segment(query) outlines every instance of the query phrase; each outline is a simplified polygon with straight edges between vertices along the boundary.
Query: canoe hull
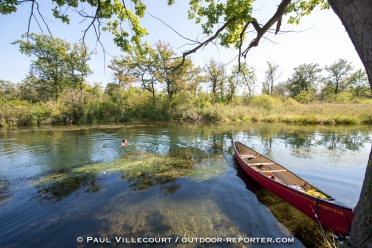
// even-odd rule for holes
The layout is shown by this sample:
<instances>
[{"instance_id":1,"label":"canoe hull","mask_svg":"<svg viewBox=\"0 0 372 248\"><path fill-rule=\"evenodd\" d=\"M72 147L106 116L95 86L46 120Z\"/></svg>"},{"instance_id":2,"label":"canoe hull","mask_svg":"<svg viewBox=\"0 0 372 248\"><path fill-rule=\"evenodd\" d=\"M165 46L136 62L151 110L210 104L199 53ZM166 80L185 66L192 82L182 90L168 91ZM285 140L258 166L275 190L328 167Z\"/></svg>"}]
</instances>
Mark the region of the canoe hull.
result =
<instances>
[{"instance_id":1,"label":"canoe hull","mask_svg":"<svg viewBox=\"0 0 372 248\"><path fill-rule=\"evenodd\" d=\"M329 201L314 197L291 188L257 172L242 159L235 144L234 147L234 151L236 159L245 172L256 181L264 187L284 200L302 212L313 220L320 223L323 228L332 232L337 235L345 235L349 233L351 223L353 218L352 209L345 206L340 206L335 200ZM243 144L239 143L239 144L244 146Z\"/></svg>"}]
</instances>

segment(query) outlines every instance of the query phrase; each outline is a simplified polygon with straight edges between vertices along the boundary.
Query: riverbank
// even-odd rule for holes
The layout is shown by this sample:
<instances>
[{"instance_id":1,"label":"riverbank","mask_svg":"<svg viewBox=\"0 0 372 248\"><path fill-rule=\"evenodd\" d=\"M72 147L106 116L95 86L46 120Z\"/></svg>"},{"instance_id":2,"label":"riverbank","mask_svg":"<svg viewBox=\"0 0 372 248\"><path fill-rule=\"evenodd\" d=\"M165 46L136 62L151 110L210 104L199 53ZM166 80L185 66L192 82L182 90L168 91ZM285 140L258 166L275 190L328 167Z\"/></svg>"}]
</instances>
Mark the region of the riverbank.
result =
<instances>
[{"instance_id":1,"label":"riverbank","mask_svg":"<svg viewBox=\"0 0 372 248\"><path fill-rule=\"evenodd\" d=\"M155 106L138 106L134 109L128 107L119 109L117 105L112 105L104 103L70 106L60 102L41 102L33 104L26 101L18 101L4 102L0 104L0 127L5 128L20 126L31 126L36 125L59 124L71 125L76 124L93 124L115 122L164 121L174 120L191 122L234 123L247 123L254 122L277 123L308 124L337 125L372 124L372 104L332 104L328 103L314 104L300 104L291 99L284 102L276 101L253 101L247 104L194 106L194 104L183 103L174 105L169 105L164 102L159 103Z\"/></svg>"},{"instance_id":2,"label":"riverbank","mask_svg":"<svg viewBox=\"0 0 372 248\"><path fill-rule=\"evenodd\" d=\"M276 123L274 122L301 124L321 124L325 125L348 124L372 124L372 116L371 109L372 105L368 104L309 104L307 105L281 106L270 109L255 106L253 107L238 106L232 107L227 106L202 109L196 112L199 116L196 117L197 118L204 120L216 122L259 122ZM189 116L188 119L195 120L195 114Z\"/></svg>"}]
</instances>

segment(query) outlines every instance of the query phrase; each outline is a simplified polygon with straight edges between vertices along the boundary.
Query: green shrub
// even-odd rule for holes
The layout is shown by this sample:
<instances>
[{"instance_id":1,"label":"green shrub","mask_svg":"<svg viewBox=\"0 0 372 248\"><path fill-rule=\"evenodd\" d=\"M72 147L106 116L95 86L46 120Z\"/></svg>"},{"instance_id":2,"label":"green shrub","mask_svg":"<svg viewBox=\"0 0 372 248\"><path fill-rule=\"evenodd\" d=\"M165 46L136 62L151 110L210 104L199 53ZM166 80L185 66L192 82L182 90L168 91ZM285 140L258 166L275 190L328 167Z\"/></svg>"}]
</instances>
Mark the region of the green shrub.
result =
<instances>
[{"instance_id":1,"label":"green shrub","mask_svg":"<svg viewBox=\"0 0 372 248\"><path fill-rule=\"evenodd\" d=\"M252 97L251 104L251 106L263 108L269 110L271 110L280 107L281 103L280 101L273 97L268 95L259 95L261 96L256 96Z\"/></svg>"},{"instance_id":2,"label":"green shrub","mask_svg":"<svg viewBox=\"0 0 372 248\"><path fill-rule=\"evenodd\" d=\"M338 94L337 94L332 97L332 102L335 103L350 103L353 97L353 95L349 92L342 92Z\"/></svg>"},{"instance_id":3,"label":"green shrub","mask_svg":"<svg viewBox=\"0 0 372 248\"><path fill-rule=\"evenodd\" d=\"M293 98L289 98L285 100L284 103L285 106L294 106L298 107L296 106L300 107L303 105L301 104L294 99Z\"/></svg>"},{"instance_id":4,"label":"green shrub","mask_svg":"<svg viewBox=\"0 0 372 248\"><path fill-rule=\"evenodd\" d=\"M311 90L306 90L308 91L302 90L299 94L294 97L295 100L300 103L306 104L314 102L317 100L317 95Z\"/></svg>"}]
</instances>

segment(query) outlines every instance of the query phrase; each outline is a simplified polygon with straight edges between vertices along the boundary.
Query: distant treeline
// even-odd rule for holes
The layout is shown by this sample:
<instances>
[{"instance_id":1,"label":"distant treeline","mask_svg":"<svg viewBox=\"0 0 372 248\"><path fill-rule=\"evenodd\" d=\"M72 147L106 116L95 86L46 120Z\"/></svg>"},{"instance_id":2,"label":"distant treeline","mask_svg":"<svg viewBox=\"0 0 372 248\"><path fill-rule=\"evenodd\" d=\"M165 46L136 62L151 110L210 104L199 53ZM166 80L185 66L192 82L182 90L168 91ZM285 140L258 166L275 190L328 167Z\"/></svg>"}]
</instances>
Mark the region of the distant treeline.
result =
<instances>
[{"instance_id":1,"label":"distant treeline","mask_svg":"<svg viewBox=\"0 0 372 248\"><path fill-rule=\"evenodd\" d=\"M348 61L341 59L322 69L318 64L302 64L295 68L290 78L283 82L277 82L280 75L279 65L268 62L264 79L259 83L253 69L246 64L234 65L230 71L223 63L212 58L206 61L204 67L194 65L191 58L175 58L176 54L169 44L160 41L152 47L146 44L140 47L133 47L132 52L113 59L108 67L114 71L114 80L103 88L100 83L88 84L86 79L92 72L88 63L93 52L88 51L84 44L71 44L61 39L35 34L29 34L28 41L19 40L13 43L20 46L20 52L34 57L28 74L22 82L16 83L0 80L0 127L56 123L63 124L131 121L136 120L177 120L225 122L241 122L257 121L298 123L345 124L372 123L372 96L365 71L361 69L355 70ZM261 92L255 92L260 84ZM327 76L321 76L323 69Z\"/></svg>"}]
</instances>

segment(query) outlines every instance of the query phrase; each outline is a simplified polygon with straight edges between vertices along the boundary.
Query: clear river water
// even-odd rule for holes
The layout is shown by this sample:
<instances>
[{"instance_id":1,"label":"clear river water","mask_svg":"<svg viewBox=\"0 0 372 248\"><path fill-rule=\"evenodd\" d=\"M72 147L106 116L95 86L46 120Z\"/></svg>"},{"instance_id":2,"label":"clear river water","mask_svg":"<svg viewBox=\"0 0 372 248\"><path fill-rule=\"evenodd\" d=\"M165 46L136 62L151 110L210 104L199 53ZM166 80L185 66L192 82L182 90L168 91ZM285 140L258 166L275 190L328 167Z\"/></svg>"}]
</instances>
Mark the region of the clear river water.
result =
<instances>
[{"instance_id":1,"label":"clear river water","mask_svg":"<svg viewBox=\"0 0 372 248\"><path fill-rule=\"evenodd\" d=\"M240 141L282 165L333 197L354 208L358 200L371 147L372 126L306 126L271 124L197 124L155 122L151 123L76 126L66 127L49 126L0 130L0 247L221 247L315 247L320 242L318 225L297 210L256 183L242 171L234 158L232 146L234 140ZM121 140L128 139L129 145L122 148ZM276 244L269 245L271 240Z\"/></svg>"}]
</instances>

